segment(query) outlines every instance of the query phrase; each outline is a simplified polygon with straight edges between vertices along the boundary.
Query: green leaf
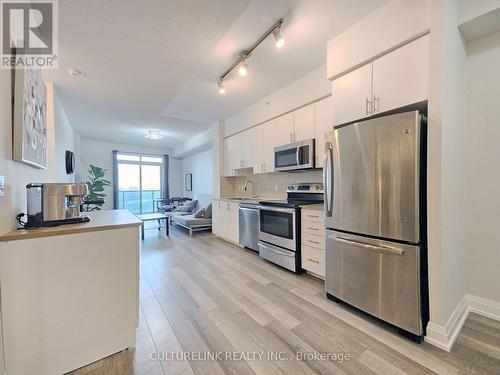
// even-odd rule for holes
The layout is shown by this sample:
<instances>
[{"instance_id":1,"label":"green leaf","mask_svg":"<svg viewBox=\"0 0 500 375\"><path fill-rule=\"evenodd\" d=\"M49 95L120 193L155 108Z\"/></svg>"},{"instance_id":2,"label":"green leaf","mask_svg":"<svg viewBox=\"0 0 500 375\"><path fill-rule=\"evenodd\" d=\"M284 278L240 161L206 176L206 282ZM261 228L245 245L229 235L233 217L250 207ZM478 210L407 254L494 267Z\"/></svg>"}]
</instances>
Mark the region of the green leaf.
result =
<instances>
[{"instance_id":1,"label":"green leaf","mask_svg":"<svg viewBox=\"0 0 500 375\"><path fill-rule=\"evenodd\" d=\"M103 193L105 186L111 186L112 184L110 181L103 178L105 175L106 170L97 166L93 165L89 165L88 174L89 172L89 180L91 181L86 182L89 191L88 195L88 199L91 200L104 199L108 194ZM102 206L102 204L98 205L93 205L92 209L98 209L98 206Z\"/></svg>"}]
</instances>

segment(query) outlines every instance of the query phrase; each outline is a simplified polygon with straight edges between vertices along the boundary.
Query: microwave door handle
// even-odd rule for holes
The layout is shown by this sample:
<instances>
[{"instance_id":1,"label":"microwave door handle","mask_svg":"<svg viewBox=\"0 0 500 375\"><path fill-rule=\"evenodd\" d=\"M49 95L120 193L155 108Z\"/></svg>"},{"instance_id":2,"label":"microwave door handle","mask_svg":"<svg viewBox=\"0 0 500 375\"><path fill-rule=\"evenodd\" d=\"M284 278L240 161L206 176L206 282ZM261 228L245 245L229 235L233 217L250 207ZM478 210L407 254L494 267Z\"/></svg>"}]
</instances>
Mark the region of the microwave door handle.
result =
<instances>
[{"instance_id":1,"label":"microwave door handle","mask_svg":"<svg viewBox=\"0 0 500 375\"><path fill-rule=\"evenodd\" d=\"M333 192L333 162L332 143L326 143L324 160L323 181L325 188L325 213L326 217L332 217Z\"/></svg>"},{"instance_id":2,"label":"microwave door handle","mask_svg":"<svg viewBox=\"0 0 500 375\"><path fill-rule=\"evenodd\" d=\"M300 156L301 152L301 147L297 147L296 152L296 165L299 166L301 165L301 154Z\"/></svg>"}]
</instances>

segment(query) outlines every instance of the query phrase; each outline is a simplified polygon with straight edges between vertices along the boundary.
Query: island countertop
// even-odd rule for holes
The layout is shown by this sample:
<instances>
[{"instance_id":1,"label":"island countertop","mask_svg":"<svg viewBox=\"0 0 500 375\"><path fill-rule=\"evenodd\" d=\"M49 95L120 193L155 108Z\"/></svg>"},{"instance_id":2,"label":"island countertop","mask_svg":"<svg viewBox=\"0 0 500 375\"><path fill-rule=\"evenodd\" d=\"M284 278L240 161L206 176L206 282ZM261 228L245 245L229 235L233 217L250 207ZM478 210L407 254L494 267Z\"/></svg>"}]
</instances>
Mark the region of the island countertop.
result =
<instances>
[{"instance_id":1,"label":"island countertop","mask_svg":"<svg viewBox=\"0 0 500 375\"><path fill-rule=\"evenodd\" d=\"M85 213L91 221L84 223L61 225L53 227L44 227L28 230L23 229L15 230L0 236L0 242L14 241L28 239L83 233L97 231L116 229L131 227L138 227L142 225L142 221L127 210L104 210Z\"/></svg>"}]
</instances>

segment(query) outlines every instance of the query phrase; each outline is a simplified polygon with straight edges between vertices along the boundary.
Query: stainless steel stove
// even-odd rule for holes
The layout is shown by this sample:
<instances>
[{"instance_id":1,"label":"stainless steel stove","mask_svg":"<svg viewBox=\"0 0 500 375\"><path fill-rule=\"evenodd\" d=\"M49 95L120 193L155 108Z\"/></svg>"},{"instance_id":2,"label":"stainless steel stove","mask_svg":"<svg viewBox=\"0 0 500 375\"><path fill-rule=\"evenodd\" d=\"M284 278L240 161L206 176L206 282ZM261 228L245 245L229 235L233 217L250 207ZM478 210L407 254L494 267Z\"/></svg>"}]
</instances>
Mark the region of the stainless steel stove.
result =
<instances>
[{"instance_id":1,"label":"stainless steel stove","mask_svg":"<svg viewBox=\"0 0 500 375\"><path fill-rule=\"evenodd\" d=\"M260 214L259 237L259 253L261 257L297 273L302 271L301 267L300 252L300 207L306 205L323 203L323 184L295 184L288 186L287 192L287 199L282 201L263 201L259 202Z\"/></svg>"}]
</instances>

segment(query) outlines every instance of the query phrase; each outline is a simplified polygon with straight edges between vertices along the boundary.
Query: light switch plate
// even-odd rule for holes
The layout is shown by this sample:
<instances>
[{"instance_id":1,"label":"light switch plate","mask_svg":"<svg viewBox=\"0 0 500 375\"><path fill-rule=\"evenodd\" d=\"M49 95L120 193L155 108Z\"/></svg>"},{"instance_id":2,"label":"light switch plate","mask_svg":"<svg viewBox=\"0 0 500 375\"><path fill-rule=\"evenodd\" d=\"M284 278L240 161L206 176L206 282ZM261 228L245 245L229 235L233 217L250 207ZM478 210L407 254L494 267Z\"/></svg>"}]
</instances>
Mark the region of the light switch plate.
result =
<instances>
[{"instance_id":1,"label":"light switch plate","mask_svg":"<svg viewBox=\"0 0 500 375\"><path fill-rule=\"evenodd\" d=\"M0 198L5 196L5 176L0 176Z\"/></svg>"}]
</instances>

